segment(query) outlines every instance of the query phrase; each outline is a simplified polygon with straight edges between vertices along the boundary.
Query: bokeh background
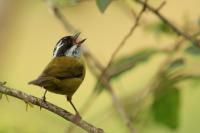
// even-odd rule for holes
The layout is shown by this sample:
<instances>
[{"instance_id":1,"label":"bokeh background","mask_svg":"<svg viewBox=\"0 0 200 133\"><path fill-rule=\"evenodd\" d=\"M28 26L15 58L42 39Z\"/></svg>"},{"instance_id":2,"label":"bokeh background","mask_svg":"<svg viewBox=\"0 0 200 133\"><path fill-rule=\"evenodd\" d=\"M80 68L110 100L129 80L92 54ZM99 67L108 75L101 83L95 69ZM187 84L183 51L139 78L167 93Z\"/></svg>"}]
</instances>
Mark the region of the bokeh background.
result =
<instances>
[{"instance_id":1,"label":"bokeh background","mask_svg":"<svg viewBox=\"0 0 200 133\"><path fill-rule=\"evenodd\" d=\"M41 98L44 91L38 87L26 85L29 81L36 78L41 72L52 57L52 50L56 43L60 38L69 34L63 27L63 25L49 12L46 4L41 0L0 0L0 80L9 82L6 84L11 87L16 88ZM86 46L104 65L108 62L112 53L133 24L134 18L130 10L133 9L137 12L142 8L130 0L113 1L109 6L104 13L100 12L95 1L91 0L82 0L84 1L72 3L58 3L69 22L82 32L81 36L87 38ZM26 111L24 102L11 97L7 101L5 95L0 102L0 133L65 133L71 124L63 119L43 109L40 111L38 107L34 106ZM200 92L200 86L198 80L183 82L179 85L181 89L181 97L179 113L179 124L176 129L172 129L154 121L152 117L142 118L135 121L138 132L145 133L196 133L200 132L200 104L199 100ZM173 45L177 37L160 32L154 26L160 21L155 16L148 12L142 18L141 24L116 57L124 56L149 47L158 48L168 48ZM149 82L166 55L156 54L150 59L113 80L112 84L118 97L124 100L125 105L130 99L126 98L137 90L142 89ZM111 98L107 92L103 91L96 99L94 104L88 110L83 118L97 126L102 128L109 133L124 133L128 131L115 110ZM167 4L160 11L176 25L185 30L191 29L197 32L200 14L200 0L166 0ZM78 109L82 107L92 92L96 82L95 78L87 68L86 78L81 86L74 96L73 99ZM200 70L200 64L197 51L195 56L186 53L187 63L184 72L199 74ZM66 100L64 96L48 93L47 100L72 112L74 111ZM160 4L161 0L151 0L150 3L156 7ZM77 128L75 132L85 132ZM147 116L148 108L143 115ZM129 106L129 108L134 108L134 106ZM189 45L188 41L185 46Z\"/></svg>"}]
</instances>

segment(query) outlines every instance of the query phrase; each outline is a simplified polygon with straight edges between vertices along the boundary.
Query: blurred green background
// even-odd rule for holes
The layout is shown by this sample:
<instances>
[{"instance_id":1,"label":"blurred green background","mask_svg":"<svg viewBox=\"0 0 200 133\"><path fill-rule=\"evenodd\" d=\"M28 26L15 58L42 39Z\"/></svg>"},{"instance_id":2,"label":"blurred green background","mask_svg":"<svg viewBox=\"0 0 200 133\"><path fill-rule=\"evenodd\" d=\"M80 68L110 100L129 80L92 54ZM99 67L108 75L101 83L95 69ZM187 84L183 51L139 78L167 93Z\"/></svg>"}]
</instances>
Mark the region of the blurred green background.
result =
<instances>
[{"instance_id":1,"label":"blurred green background","mask_svg":"<svg viewBox=\"0 0 200 133\"><path fill-rule=\"evenodd\" d=\"M69 34L65 30L62 25L53 15L49 13L47 5L41 0L0 0L0 63L1 67L0 74L0 80L9 82L6 84L11 87L16 88L39 97L43 95L44 90L40 89L39 87L26 85L29 81L36 78L41 72L52 57L53 47L60 38ZM59 3L63 13L69 21L72 24L82 32L82 37L87 38L86 46L104 65L108 62L112 53L133 24L134 20L130 8L134 9L138 12L140 7L129 0L113 1L109 6L104 13L100 12L94 0L83 0L79 2L67 0L72 3ZM0 102L0 133L65 133L71 124L63 119L43 109L40 111L38 107L29 108L27 112L25 109L25 103L15 98L9 97L9 103L4 96ZM152 120L152 116L147 116L149 113L148 109L144 110L141 119L135 121L138 132L145 133L199 133L200 129L199 125L200 121L200 104L199 100L200 92L200 87L199 80L181 82L179 85L181 89L180 99L179 120L179 124L178 128L174 129L169 128ZM156 28L160 24L158 19L150 13L146 13L143 18L140 27L135 31L133 36L128 40L126 45L120 51L117 57L124 56L149 47L156 48L168 48L170 43L172 45L176 37L164 33L160 33ZM115 78L112 82L118 97L124 99L124 105L130 102L128 97L136 91L145 87L159 68L159 65L166 56L161 54L155 54L152 58L119 77ZM124 133L128 131L121 120L118 114L114 109L110 96L105 90L96 99L94 103L83 117L87 121L92 123L97 126L102 128L109 133ZM200 0L167 0L167 3L161 11L164 15L177 25L183 29L192 29L198 24L200 15ZM78 109L82 107L92 92L95 84L96 80L89 70L87 70L86 78L79 89L74 96L73 99ZM182 71L196 74L200 73L200 64L198 54L194 56L186 54L187 64ZM72 112L74 111L66 100L64 96L48 93L47 100ZM160 0L150 0L151 5L159 6ZM82 129L78 129L74 132L84 132ZM127 109L128 113L130 108L135 108L130 105Z\"/></svg>"}]
</instances>

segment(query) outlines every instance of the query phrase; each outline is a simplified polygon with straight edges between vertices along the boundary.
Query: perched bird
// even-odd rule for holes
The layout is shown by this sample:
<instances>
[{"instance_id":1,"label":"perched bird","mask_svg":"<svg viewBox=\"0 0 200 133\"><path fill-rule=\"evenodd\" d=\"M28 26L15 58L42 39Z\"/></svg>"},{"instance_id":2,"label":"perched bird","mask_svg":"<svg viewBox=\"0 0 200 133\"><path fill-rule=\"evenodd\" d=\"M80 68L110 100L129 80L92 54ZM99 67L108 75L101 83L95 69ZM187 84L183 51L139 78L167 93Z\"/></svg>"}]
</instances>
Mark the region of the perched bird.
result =
<instances>
[{"instance_id":1,"label":"perched bird","mask_svg":"<svg viewBox=\"0 0 200 133\"><path fill-rule=\"evenodd\" d=\"M81 33L78 33L73 36L67 36L60 39L56 45L53 52L53 58L47 66L42 73L37 79L30 82L28 83L31 84L36 85L46 89L43 98L44 102L46 100L45 96L47 92L48 91L66 96L67 100L72 106L74 109L76 113L76 115L80 117L79 113L74 105L72 101L72 97L84 79L85 75L85 68L84 63L81 56L81 44L87 39L79 40L78 38L80 34Z\"/></svg>"}]
</instances>

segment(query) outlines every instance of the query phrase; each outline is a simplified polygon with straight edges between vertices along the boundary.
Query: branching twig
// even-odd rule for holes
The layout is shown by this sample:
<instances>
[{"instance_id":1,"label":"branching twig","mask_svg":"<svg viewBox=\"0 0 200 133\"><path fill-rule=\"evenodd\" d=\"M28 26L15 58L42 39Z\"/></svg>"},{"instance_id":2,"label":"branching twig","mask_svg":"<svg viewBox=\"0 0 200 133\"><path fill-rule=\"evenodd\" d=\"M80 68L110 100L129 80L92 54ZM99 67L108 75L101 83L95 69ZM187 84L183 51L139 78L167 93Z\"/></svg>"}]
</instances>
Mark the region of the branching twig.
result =
<instances>
[{"instance_id":1,"label":"branching twig","mask_svg":"<svg viewBox=\"0 0 200 133\"><path fill-rule=\"evenodd\" d=\"M157 12L161 10L164 6L166 3L166 1L163 1L156 10L157 10Z\"/></svg>"},{"instance_id":2,"label":"branching twig","mask_svg":"<svg viewBox=\"0 0 200 133\"><path fill-rule=\"evenodd\" d=\"M111 65L115 57L119 51L125 44L127 41L131 36L137 27L141 18L142 14L145 12L146 6L145 4L137 16L134 24L118 46L115 50L111 56L111 57L107 65L103 70L100 76L99 75L100 79L98 81L102 83L104 84L102 85L105 85L111 95L113 100L115 104L116 109L117 109L124 121L127 126L132 133L135 132L132 126L131 120L130 119L127 115L120 101L117 97L113 90L113 89L109 83L108 82L110 81L106 81L109 79L106 78L107 72ZM147 2L147 1L148 0L144 1Z\"/></svg>"},{"instance_id":3,"label":"branching twig","mask_svg":"<svg viewBox=\"0 0 200 133\"><path fill-rule=\"evenodd\" d=\"M103 71L100 77L101 78L105 77L104 76L104 75L110 66L111 66L112 62L121 48L124 46L127 41L131 36L137 27L141 18L142 14L144 13L146 8L146 4L145 4L144 5L143 7L137 16L134 24L130 29L129 31L122 40L111 56L111 57L107 65ZM147 0L145 0L145 3L146 3L147 3Z\"/></svg>"},{"instance_id":4,"label":"branching twig","mask_svg":"<svg viewBox=\"0 0 200 133\"><path fill-rule=\"evenodd\" d=\"M15 97L24 101L27 103L30 103L39 106L48 110L49 111L53 112L55 114L59 115L59 116L64 118L65 120L69 121L85 130L90 133L104 133L103 129L97 128L91 124L90 124L83 120L76 120L76 116L61 108L49 102L44 102L43 100L31 95L25 93L21 91L14 89L12 89L8 87L1 85L0 86L0 93L1 93Z\"/></svg>"},{"instance_id":5,"label":"branching twig","mask_svg":"<svg viewBox=\"0 0 200 133\"><path fill-rule=\"evenodd\" d=\"M143 6L146 5L146 8L159 18L173 30L177 35L181 35L182 36L186 39L192 42L199 47L200 47L200 43L199 40L198 40L190 35L186 33L178 28L171 22L159 12L159 10L153 7L149 4L142 0L134 0L135 2Z\"/></svg>"},{"instance_id":6,"label":"branching twig","mask_svg":"<svg viewBox=\"0 0 200 133\"><path fill-rule=\"evenodd\" d=\"M111 65L113 61L120 49L124 46L127 41L131 36L137 27L141 18L142 14L145 12L146 6L145 4L137 16L134 24L118 46L115 50L111 56L111 57L107 65L102 72L100 76L100 79L98 81L102 82L107 88L110 93L115 104L116 108L120 114L122 118L123 118L125 123L130 130L130 132L136 132L133 129L132 124L130 119L127 115L120 101L116 96L116 95L113 90L113 88L107 83L109 82L105 80L105 79L107 72ZM144 2L147 3L147 0Z\"/></svg>"}]
</instances>

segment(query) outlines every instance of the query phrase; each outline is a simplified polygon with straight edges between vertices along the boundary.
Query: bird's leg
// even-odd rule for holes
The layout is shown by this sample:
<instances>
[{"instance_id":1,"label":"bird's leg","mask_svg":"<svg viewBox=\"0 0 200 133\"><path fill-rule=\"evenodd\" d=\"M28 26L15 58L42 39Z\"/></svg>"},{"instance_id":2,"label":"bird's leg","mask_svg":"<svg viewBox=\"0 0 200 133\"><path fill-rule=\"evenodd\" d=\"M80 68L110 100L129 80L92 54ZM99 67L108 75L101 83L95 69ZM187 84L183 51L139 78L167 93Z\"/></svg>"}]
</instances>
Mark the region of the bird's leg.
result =
<instances>
[{"instance_id":1,"label":"bird's leg","mask_svg":"<svg viewBox=\"0 0 200 133\"><path fill-rule=\"evenodd\" d=\"M46 96L47 90L45 90L45 91L42 98L43 101L46 102Z\"/></svg>"},{"instance_id":2,"label":"bird's leg","mask_svg":"<svg viewBox=\"0 0 200 133\"><path fill-rule=\"evenodd\" d=\"M46 102L46 96L47 90L45 90L45 91L42 98L43 101ZM40 112L42 108L40 105Z\"/></svg>"},{"instance_id":3,"label":"bird's leg","mask_svg":"<svg viewBox=\"0 0 200 133\"><path fill-rule=\"evenodd\" d=\"M72 97L70 96L66 96L67 100L71 105L72 106L76 113L76 119L79 120L81 119L81 117L79 113L74 105L72 101Z\"/></svg>"}]
</instances>

